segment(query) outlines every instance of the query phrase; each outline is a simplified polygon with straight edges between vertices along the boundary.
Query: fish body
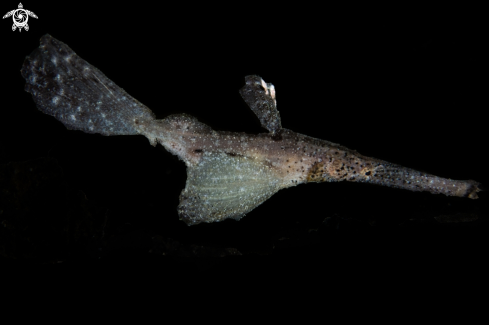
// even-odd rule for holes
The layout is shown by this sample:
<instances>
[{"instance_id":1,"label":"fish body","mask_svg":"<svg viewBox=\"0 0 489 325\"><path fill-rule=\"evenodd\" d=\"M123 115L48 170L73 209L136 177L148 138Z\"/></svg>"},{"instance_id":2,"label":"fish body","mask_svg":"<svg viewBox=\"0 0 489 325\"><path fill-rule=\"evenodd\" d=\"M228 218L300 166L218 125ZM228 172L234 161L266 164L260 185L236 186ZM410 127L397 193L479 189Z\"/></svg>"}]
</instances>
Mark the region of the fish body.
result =
<instances>
[{"instance_id":1,"label":"fish body","mask_svg":"<svg viewBox=\"0 0 489 325\"><path fill-rule=\"evenodd\" d=\"M203 222L215 222L230 218L238 220L251 211L281 189L309 182L326 182L347 181L364 182L393 187L475 199L480 188L479 183L471 180L454 180L440 177L362 155L357 152L334 143L300 134L282 127L280 116L276 106L276 93L273 84L265 83L259 76L247 76L240 94L257 116L267 133L255 134L215 131L209 126L186 114L171 115L164 119L157 120L151 110L125 92L100 71L81 58L65 44L48 35L41 37L40 47L26 58L21 72L26 81L26 91L31 93L39 109L61 121L67 128L106 135L145 135L152 145L161 144L165 149L179 157L187 165L187 180L185 189L181 192L178 210L180 218L190 226Z\"/></svg>"}]
</instances>

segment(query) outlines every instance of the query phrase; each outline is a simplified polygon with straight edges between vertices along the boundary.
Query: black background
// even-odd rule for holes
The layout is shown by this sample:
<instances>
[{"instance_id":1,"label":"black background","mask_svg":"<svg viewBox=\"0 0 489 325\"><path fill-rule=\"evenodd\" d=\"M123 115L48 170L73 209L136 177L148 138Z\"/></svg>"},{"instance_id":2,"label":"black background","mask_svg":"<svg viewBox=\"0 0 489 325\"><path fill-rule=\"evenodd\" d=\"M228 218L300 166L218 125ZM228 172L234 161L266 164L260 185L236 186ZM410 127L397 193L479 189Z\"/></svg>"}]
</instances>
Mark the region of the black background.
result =
<instances>
[{"instance_id":1,"label":"black background","mask_svg":"<svg viewBox=\"0 0 489 325\"><path fill-rule=\"evenodd\" d=\"M481 192L478 200L419 193L365 184L347 183L307 184L281 191L238 222L232 221L188 227L178 219L176 207L186 179L185 165L160 146L153 148L143 136L106 137L67 130L61 123L37 110L30 94L26 93L20 71L25 56L37 48L41 36L48 33L63 42L162 118L175 113L189 113L216 130L256 133L263 132L257 119L238 94L246 75L256 74L276 86L278 107L284 128L340 144L370 156L453 179L472 179L488 185L486 152L487 134L484 60L484 42L477 22L467 23L466 17L413 8L413 13L403 15L396 9L309 8L260 8L243 2L240 7L188 5L187 9L142 5L103 7L87 2L72 8L24 1L24 8L33 11L39 18L29 18L30 31L11 32L12 19L1 20L2 101L0 115L1 212L2 260L7 263L140 263L161 264L181 272L224 270L228 268L274 270L315 270L318 275L332 269L354 272L391 267L394 274L426 274L431 269L479 269L487 247L487 193ZM3 13L15 8L18 4L1 4Z\"/></svg>"}]
</instances>

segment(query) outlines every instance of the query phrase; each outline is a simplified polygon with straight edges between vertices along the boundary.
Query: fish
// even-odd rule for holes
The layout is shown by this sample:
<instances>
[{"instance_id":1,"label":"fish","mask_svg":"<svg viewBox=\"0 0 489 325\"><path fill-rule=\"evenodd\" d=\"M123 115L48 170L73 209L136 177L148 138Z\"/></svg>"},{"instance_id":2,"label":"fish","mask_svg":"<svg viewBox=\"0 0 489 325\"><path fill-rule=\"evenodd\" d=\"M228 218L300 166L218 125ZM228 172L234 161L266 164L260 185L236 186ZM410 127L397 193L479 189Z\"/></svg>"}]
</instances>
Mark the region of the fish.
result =
<instances>
[{"instance_id":1,"label":"fish","mask_svg":"<svg viewBox=\"0 0 489 325\"><path fill-rule=\"evenodd\" d=\"M39 110L46 114L53 116L69 129L107 136L122 135L144 135L154 147L159 144L186 164L187 172L186 185L180 195L177 210L180 219L190 226L205 223L219 222L228 219L239 220L268 199L279 190L311 182L335 182L344 181L369 183L401 189L477 199L482 188L480 183L473 180L455 180L437 176L378 159L366 156L338 144L304 135L282 127L280 115L277 106L275 87L256 75L245 76L245 85L238 92L257 117L266 133L252 134L241 132L216 131L193 116L184 113L170 115L163 119L157 119L150 109L128 94L96 68L81 58L66 44L47 34L40 39L40 46L25 58L21 73L26 82L25 89L31 95Z\"/></svg>"}]
</instances>

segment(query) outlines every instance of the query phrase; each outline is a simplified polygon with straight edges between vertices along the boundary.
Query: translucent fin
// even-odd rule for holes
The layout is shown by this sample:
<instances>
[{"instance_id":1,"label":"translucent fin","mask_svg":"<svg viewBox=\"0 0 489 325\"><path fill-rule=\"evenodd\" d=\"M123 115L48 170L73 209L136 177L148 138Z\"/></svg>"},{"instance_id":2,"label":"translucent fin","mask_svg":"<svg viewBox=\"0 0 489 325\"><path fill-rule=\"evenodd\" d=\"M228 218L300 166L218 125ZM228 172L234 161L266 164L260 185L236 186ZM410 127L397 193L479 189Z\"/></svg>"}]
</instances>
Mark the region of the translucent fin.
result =
<instances>
[{"instance_id":1,"label":"translucent fin","mask_svg":"<svg viewBox=\"0 0 489 325\"><path fill-rule=\"evenodd\" d=\"M126 135L139 133L137 124L153 121L154 116L151 110L129 95L108 78L99 70L81 58L70 48L65 44L48 35L44 35L41 39L39 48L26 57L21 72L26 81L25 90L32 94L34 100L41 111L58 119L69 129L81 130L88 133L100 133L104 135Z\"/></svg>"},{"instance_id":2,"label":"translucent fin","mask_svg":"<svg viewBox=\"0 0 489 325\"><path fill-rule=\"evenodd\" d=\"M281 123L280 115L276 107L275 90L274 86L271 84L266 84L261 77L253 75L254 76L246 76L245 79L246 85L240 90L240 94L244 100L260 120L262 126L274 135L279 133L282 128Z\"/></svg>"},{"instance_id":3,"label":"translucent fin","mask_svg":"<svg viewBox=\"0 0 489 325\"><path fill-rule=\"evenodd\" d=\"M178 208L180 219L184 221L189 225L193 225L203 222L209 223L221 221L228 218L239 219L269 198L280 189L279 179L270 167L251 158L223 153L205 153L198 165L194 167L188 167L186 188L182 191Z\"/></svg>"}]
</instances>

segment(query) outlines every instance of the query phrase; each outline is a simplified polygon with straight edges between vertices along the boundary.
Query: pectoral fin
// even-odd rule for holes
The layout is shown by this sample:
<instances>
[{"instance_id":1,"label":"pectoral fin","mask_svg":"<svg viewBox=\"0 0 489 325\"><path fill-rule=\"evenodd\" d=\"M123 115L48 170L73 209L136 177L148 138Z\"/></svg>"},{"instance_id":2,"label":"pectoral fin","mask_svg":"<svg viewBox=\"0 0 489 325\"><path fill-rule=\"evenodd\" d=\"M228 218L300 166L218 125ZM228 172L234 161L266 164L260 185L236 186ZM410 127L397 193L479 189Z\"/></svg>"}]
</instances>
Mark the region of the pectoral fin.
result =
<instances>
[{"instance_id":1,"label":"pectoral fin","mask_svg":"<svg viewBox=\"0 0 489 325\"><path fill-rule=\"evenodd\" d=\"M279 178L269 166L252 158L222 153L205 153L198 165L191 167L187 167L187 180L185 189L181 192L178 210L180 218L189 225L193 225L203 222L218 222L228 218L239 219L269 198L280 189Z\"/></svg>"}]
</instances>

